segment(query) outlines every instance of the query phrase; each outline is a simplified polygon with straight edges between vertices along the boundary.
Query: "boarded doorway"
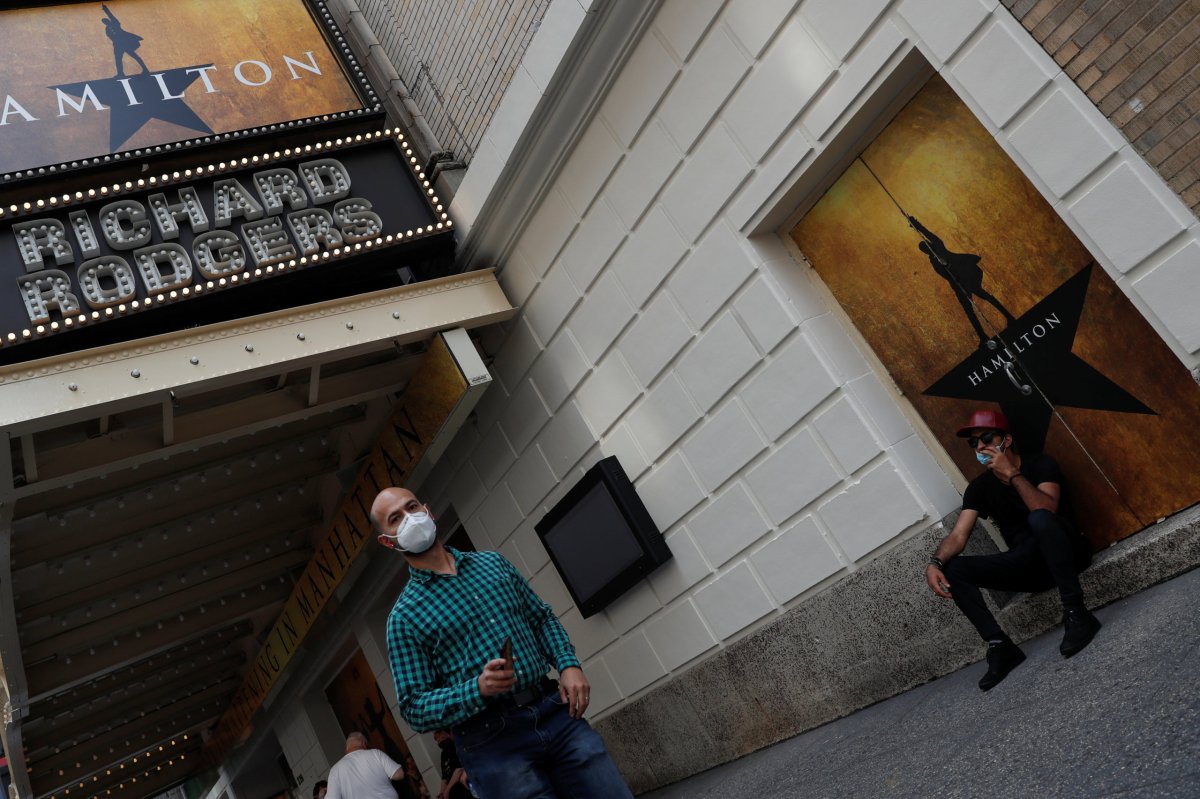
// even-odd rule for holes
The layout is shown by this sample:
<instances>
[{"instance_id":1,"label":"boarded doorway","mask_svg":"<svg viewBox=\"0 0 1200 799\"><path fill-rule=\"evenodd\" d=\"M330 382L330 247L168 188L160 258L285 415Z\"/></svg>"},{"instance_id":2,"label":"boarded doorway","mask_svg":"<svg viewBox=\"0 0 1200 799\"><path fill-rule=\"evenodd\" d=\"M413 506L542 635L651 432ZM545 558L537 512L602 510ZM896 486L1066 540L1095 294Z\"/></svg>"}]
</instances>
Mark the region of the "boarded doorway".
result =
<instances>
[{"instance_id":1,"label":"boarded doorway","mask_svg":"<svg viewBox=\"0 0 1200 799\"><path fill-rule=\"evenodd\" d=\"M1076 516L1093 545L1103 547L1200 500L1200 473L1192 462L1200 444L1200 387L1057 214L942 79L934 76L789 233L920 416L966 476L979 472L972 453L953 433L974 407L998 407L1005 411L1025 452L1049 452L1062 463L1073 493Z\"/></svg>"}]
</instances>

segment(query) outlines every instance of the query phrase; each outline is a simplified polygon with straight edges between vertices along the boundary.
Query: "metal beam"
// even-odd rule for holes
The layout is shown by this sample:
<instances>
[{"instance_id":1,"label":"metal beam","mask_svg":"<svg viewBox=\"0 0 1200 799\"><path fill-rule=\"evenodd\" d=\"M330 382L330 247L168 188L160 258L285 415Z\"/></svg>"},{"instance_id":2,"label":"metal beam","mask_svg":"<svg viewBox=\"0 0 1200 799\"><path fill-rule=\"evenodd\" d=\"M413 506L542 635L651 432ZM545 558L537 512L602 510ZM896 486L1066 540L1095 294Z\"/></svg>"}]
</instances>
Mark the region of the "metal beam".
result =
<instances>
[{"instance_id":1,"label":"metal beam","mask_svg":"<svg viewBox=\"0 0 1200 799\"><path fill-rule=\"evenodd\" d=\"M293 422L287 425L259 430L248 436L241 436L204 447L175 448L165 457L161 452L134 466L156 460L167 463L166 470L159 472L157 478L161 483L171 482L202 468L210 468L240 461L245 457L308 440L315 433L326 433L334 429L361 421L365 416L359 406L350 406ZM23 517L95 503L142 485L146 482L145 476L132 466L128 468L104 470L95 475L72 473L53 479L44 478L35 485L22 487L15 492L19 501L18 516ZM65 451L77 444L73 443L64 446Z\"/></svg>"},{"instance_id":2,"label":"metal beam","mask_svg":"<svg viewBox=\"0 0 1200 799\"><path fill-rule=\"evenodd\" d=\"M233 378L235 382L276 375L282 363L293 369L388 347L393 342L421 341L440 330L456 327L473 328L509 319L516 313L496 281L493 270L487 269L401 286L326 302L109 346L101 358L88 351L43 359L37 373L29 375L23 365L0 368L6 401L0 408L0 427L16 434L93 419L102 414L155 404L163 392L174 389L180 396L192 389ZM59 408L61 412L47 416L47 408ZM67 389L72 382L78 386L77 392ZM135 367L140 377L130 376Z\"/></svg>"},{"instance_id":3,"label":"metal beam","mask_svg":"<svg viewBox=\"0 0 1200 799\"><path fill-rule=\"evenodd\" d=\"M15 505L10 435L0 433L0 441L5 449L0 459L0 671L4 680L2 719L3 748L8 760L12 789L17 799L30 796L31 790L23 745L22 722L27 715L28 687L20 646L11 578L11 553L12 519Z\"/></svg>"},{"instance_id":4,"label":"metal beam","mask_svg":"<svg viewBox=\"0 0 1200 799\"><path fill-rule=\"evenodd\" d=\"M36 764L68 747L84 744L103 745L100 738L105 732L137 723L155 713L177 707L194 695L219 687L227 691L233 690L240 675L234 670L208 675L203 680L186 686L170 685L139 697L138 704L125 703L117 707L109 708L107 713L82 714L59 726L54 731L56 740L48 740L40 751L30 747L27 752L31 761Z\"/></svg>"},{"instance_id":5,"label":"metal beam","mask_svg":"<svg viewBox=\"0 0 1200 799\"><path fill-rule=\"evenodd\" d=\"M218 654L225 657L245 654L241 645L242 639L253 633L253 627L248 621L242 621L191 640L179 646L143 659L105 675L43 697L30 704L30 714L47 717L70 711L119 685L130 684L170 671L183 662L196 664L200 658Z\"/></svg>"},{"instance_id":6,"label":"metal beam","mask_svg":"<svg viewBox=\"0 0 1200 799\"><path fill-rule=\"evenodd\" d=\"M89 730L99 729L107 720L138 715L149 708L161 706L163 699L170 696L179 697L197 686L204 687L239 674L246 661L244 654L231 652L222 657L201 656L185 663L159 670L134 682L106 681L106 693L94 696L90 702L80 702L73 709L48 718L37 718L38 707L31 708L31 714L24 727L27 750L35 760L41 750L52 748Z\"/></svg>"},{"instance_id":7,"label":"metal beam","mask_svg":"<svg viewBox=\"0 0 1200 799\"><path fill-rule=\"evenodd\" d=\"M266 471L259 485L247 485L245 481L209 492L186 495L135 515L113 503L104 505L88 512L88 518L79 520L83 523L75 525L71 535L59 535L55 529L21 525L15 542L13 558L18 568L79 553L95 547L110 546L114 541L171 523L182 516L209 516L288 486L305 483L332 470L334 462L330 457L318 461L294 463Z\"/></svg>"},{"instance_id":8,"label":"metal beam","mask_svg":"<svg viewBox=\"0 0 1200 799\"><path fill-rule=\"evenodd\" d=\"M82 442L45 455L39 465L42 480L61 480L70 474L73 481L167 457L186 450L203 447L307 418L313 415L352 406L392 394L402 389L408 376L395 370L375 369L371 375L350 376L335 385L344 391L325 390L326 400L318 406L309 408L304 393L287 389L192 413L178 415L175 420L175 443L164 448L158 436L149 429L132 429L118 435ZM331 381L325 381L325 389L332 389Z\"/></svg>"},{"instance_id":9,"label":"metal beam","mask_svg":"<svg viewBox=\"0 0 1200 799\"><path fill-rule=\"evenodd\" d=\"M68 594L56 588L57 581L47 579L45 567L36 567L30 577L37 577L37 586L24 591L20 589L21 582L34 582L13 576L18 588L17 600L19 613L23 624L82 605L115 596L137 586L146 585L199 564L211 564L267 542L280 541L280 546L287 548L286 540L302 541L298 531L319 523L321 517L316 507L300 509L300 514L269 524L261 523L257 517L248 517L243 524L232 528L222 525L196 525L190 534L193 548L186 535L175 536L168 542L152 549L128 548L117 557L96 559L87 574L96 582L80 584ZM72 577L65 577L67 582L73 582Z\"/></svg>"},{"instance_id":10,"label":"metal beam","mask_svg":"<svg viewBox=\"0 0 1200 799\"><path fill-rule=\"evenodd\" d=\"M60 631L53 630L50 625L42 625L42 629L36 630L27 625L22 628L25 662L32 662L69 652L80 652L108 645L115 635L134 629L135 634L148 625L165 622L170 617L194 611L208 603L237 592L257 590L269 580L275 580L307 563L312 551L306 547L296 549L253 563L249 566L187 587L157 594L136 606L110 613L98 612L94 621Z\"/></svg>"},{"instance_id":11,"label":"metal beam","mask_svg":"<svg viewBox=\"0 0 1200 799\"><path fill-rule=\"evenodd\" d=\"M214 599L210 607L206 606L204 612L196 611L185 615L185 620L148 631L139 640L131 634L115 637L117 645L98 648L95 655L84 652L60 653L28 676L30 699L35 701L46 694L57 692L176 646L182 642L217 630L231 623L268 611L274 613L291 592L291 584L273 583L252 592ZM134 653L120 644L125 640L137 641Z\"/></svg>"},{"instance_id":12,"label":"metal beam","mask_svg":"<svg viewBox=\"0 0 1200 799\"><path fill-rule=\"evenodd\" d=\"M37 460L33 437L33 433L27 433L21 436L20 440L22 455L23 476L27 483L37 482L38 476Z\"/></svg>"},{"instance_id":13,"label":"metal beam","mask_svg":"<svg viewBox=\"0 0 1200 799\"><path fill-rule=\"evenodd\" d=\"M174 396L168 396L162 400L162 447L168 447L174 444L174 408L173 406Z\"/></svg>"}]
</instances>

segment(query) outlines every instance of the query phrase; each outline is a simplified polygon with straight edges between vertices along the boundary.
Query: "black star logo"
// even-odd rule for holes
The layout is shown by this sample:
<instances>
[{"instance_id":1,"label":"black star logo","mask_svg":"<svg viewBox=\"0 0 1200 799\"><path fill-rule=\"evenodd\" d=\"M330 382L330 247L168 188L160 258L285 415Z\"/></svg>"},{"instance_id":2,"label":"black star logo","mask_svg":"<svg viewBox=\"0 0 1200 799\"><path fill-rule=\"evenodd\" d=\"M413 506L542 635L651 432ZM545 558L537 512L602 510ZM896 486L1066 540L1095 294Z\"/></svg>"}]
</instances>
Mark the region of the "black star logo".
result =
<instances>
[{"instance_id":1,"label":"black star logo","mask_svg":"<svg viewBox=\"0 0 1200 799\"><path fill-rule=\"evenodd\" d=\"M70 96L82 99L89 87L98 101L110 109L110 152L115 152L147 123L153 119L158 119L208 134L214 131L187 105L181 95L201 75L200 71L214 65L187 66L154 73L143 73L122 79L114 77L50 87Z\"/></svg>"},{"instance_id":2,"label":"black star logo","mask_svg":"<svg viewBox=\"0 0 1200 799\"><path fill-rule=\"evenodd\" d=\"M1155 414L1153 410L1072 352L1094 262L1074 275L925 390L923 395L998 403L1014 428L1014 435L1032 452L1042 451L1055 405L1124 413Z\"/></svg>"}]
</instances>

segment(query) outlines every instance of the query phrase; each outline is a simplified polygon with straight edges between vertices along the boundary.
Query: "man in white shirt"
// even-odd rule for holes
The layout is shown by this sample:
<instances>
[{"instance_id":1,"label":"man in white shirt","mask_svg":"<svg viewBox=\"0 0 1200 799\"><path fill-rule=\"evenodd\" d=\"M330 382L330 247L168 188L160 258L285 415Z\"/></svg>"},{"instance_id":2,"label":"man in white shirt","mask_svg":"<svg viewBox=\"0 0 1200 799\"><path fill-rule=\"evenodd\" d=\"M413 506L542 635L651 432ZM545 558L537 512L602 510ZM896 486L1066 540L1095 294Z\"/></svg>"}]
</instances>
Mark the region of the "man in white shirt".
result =
<instances>
[{"instance_id":1,"label":"man in white shirt","mask_svg":"<svg viewBox=\"0 0 1200 799\"><path fill-rule=\"evenodd\" d=\"M359 732L354 732L348 736L345 750L347 754L330 769L326 799L396 799L397 794L390 781L404 779L404 768L381 751L369 749L366 736Z\"/></svg>"}]
</instances>

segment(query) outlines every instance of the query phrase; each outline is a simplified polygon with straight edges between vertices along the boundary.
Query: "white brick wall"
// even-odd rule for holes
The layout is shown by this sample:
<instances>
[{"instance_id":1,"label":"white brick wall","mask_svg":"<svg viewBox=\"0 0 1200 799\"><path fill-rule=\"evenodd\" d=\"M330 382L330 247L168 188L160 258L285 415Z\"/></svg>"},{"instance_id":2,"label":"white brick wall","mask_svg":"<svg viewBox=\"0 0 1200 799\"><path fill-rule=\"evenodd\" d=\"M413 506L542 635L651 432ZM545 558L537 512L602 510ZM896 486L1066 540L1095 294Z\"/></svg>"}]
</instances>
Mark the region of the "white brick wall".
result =
<instances>
[{"instance_id":1,"label":"white brick wall","mask_svg":"<svg viewBox=\"0 0 1200 799\"><path fill-rule=\"evenodd\" d=\"M595 711L610 711L834 582L879 551L957 507L959 494L841 319L780 239L780 224L811 195L829 166L817 159L857 140L855 114L914 50L945 77L1189 367L1197 365L1200 252L1197 221L995 0L667 0L615 80L588 129L517 241L500 279L522 310L495 356L496 384L429 484L447 487L429 501L457 506L477 544L510 553L560 615L591 675ZM664 534L675 558L604 612L583 620L541 548L531 526L597 458L618 454Z\"/></svg>"}]
</instances>

